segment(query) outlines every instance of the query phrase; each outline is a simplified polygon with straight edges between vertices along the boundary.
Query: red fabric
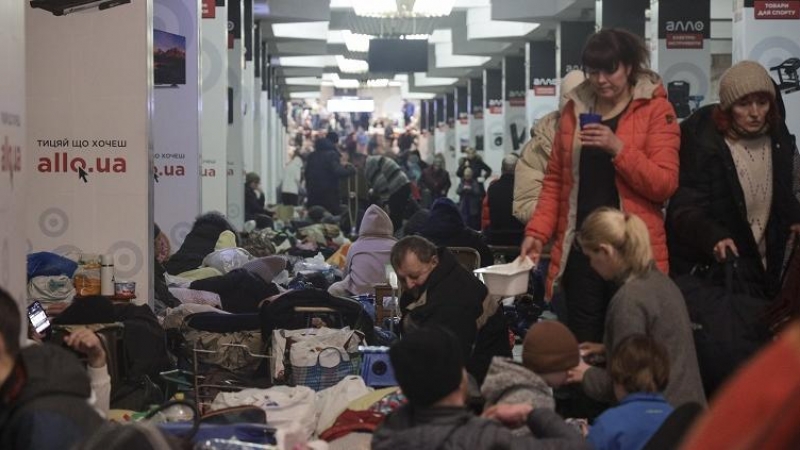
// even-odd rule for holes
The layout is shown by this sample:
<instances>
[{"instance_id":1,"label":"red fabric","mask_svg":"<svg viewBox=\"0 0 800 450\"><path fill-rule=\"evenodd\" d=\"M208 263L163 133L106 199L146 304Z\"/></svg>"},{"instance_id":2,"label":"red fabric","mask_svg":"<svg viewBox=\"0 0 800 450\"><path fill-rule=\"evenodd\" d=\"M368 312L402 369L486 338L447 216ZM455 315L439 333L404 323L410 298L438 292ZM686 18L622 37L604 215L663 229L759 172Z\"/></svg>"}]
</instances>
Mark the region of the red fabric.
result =
<instances>
[{"instance_id":1,"label":"red fabric","mask_svg":"<svg viewBox=\"0 0 800 450\"><path fill-rule=\"evenodd\" d=\"M356 411L348 409L342 413L331 427L323 432L319 437L323 440L330 442L346 435L352 432L367 432L372 433L383 421L386 415L372 411Z\"/></svg>"},{"instance_id":2,"label":"red fabric","mask_svg":"<svg viewBox=\"0 0 800 450\"><path fill-rule=\"evenodd\" d=\"M668 273L668 256L662 207L677 189L678 183L680 132L673 107L667 99L664 87L659 83L650 99L635 98L619 121L616 134L624 143L623 150L612 160L616 170L616 184L621 200L621 207L624 211L635 214L645 222L649 230L655 259L659 269ZM572 190L579 185L576 177L579 160L573 157L574 145L580 145L575 135L578 127L575 101L570 99L562 111L539 201L526 229L526 236L532 236L545 243L554 238L545 295L547 299L552 298L553 283L561 271L561 261L565 251L564 244L570 213L575 211L575 206L570 203Z\"/></svg>"},{"instance_id":3,"label":"red fabric","mask_svg":"<svg viewBox=\"0 0 800 450\"><path fill-rule=\"evenodd\" d=\"M681 447L685 450L704 450L727 449L748 450L800 448L800 370L800 323L794 322L779 338L760 353L737 373L714 398L708 411L698 420Z\"/></svg>"}]
</instances>

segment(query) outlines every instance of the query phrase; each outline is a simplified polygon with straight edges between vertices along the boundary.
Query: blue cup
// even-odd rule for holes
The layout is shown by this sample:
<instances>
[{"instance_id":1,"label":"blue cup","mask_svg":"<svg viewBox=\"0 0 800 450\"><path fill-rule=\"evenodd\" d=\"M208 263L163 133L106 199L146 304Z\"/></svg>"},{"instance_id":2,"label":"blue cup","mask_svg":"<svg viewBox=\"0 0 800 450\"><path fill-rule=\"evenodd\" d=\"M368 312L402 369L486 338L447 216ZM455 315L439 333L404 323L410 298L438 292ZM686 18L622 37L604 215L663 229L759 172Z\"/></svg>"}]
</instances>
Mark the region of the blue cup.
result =
<instances>
[{"instance_id":1,"label":"blue cup","mask_svg":"<svg viewBox=\"0 0 800 450\"><path fill-rule=\"evenodd\" d=\"M590 113L581 113L579 116L579 120L581 129L583 129L586 125L594 123L602 123L602 116L598 114Z\"/></svg>"}]
</instances>

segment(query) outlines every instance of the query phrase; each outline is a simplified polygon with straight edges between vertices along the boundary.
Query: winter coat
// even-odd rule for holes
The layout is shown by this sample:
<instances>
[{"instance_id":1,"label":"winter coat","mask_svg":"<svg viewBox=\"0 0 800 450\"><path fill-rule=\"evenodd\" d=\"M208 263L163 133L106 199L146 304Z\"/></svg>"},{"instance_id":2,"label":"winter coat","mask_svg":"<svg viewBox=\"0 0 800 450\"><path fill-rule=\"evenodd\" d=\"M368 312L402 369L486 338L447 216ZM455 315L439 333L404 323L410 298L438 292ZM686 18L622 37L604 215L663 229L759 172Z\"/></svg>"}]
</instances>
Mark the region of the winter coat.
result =
<instances>
[{"instance_id":1,"label":"winter coat","mask_svg":"<svg viewBox=\"0 0 800 450\"><path fill-rule=\"evenodd\" d=\"M103 424L103 420L89 403L91 393L90 380L85 369L75 356L57 346L46 344L30 346L22 349L14 369L0 391L0 448L19 450L58 450L71 447L90 435ZM17 383L22 383L17 394L13 392Z\"/></svg>"},{"instance_id":2,"label":"winter coat","mask_svg":"<svg viewBox=\"0 0 800 450\"><path fill-rule=\"evenodd\" d=\"M362 220L358 239L352 243L347 254L344 270L345 275L343 280L334 284L329 288L329 292L336 291L343 289L351 295L356 295L374 293L374 285L386 282L385 266L390 264L390 258L391 250L396 241L393 235L393 227L389 217L378 205L371 205L367 210Z\"/></svg>"},{"instance_id":3,"label":"winter coat","mask_svg":"<svg viewBox=\"0 0 800 450\"><path fill-rule=\"evenodd\" d=\"M280 293L275 283L268 283L259 276L244 269L240 268L232 270L225 275L194 281L189 285L191 289L207 291L217 293L220 297L223 310L234 313L254 313L258 311L259 303L264 299Z\"/></svg>"},{"instance_id":4,"label":"winter coat","mask_svg":"<svg viewBox=\"0 0 800 450\"><path fill-rule=\"evenodd\" d=\"M494 255L482 235L474 230L467 228L458 208L450 199L443 198L436 201L432 206L427 220L420 231L419 234L439 246L448 247L467 247L477 250L481 259L481 268L493 264Z\"/></svg>"},{"instance_id":5,"label":"winter coat","mask_svg":"<svg viewBox=\"0 0 800 450\"><path fill-rule=\"evenodd\" d=\"M534 126L534 137L528 141L521 152L519 161L515 169L513 204L513 213L516 218L523 223L528 223L541 195L542 186L552 148L553 141L560 116L560 111L554 111L540 118Z\"/></svg>"},{"instance_id":6,"label":"winter coat","mask_svg":"<svg viewBox=\"0 0 800 450\"><path fill-rule=\"evenodd\" d=\"M716 129L712 117L715 104L700 109L682 123L680 186L668 207L667 226L669 231L670 263L674 275L689 273L694 266L714 263L713 248L720 240L732 238L739 253L738 272L758 290L768 295L775 293L779 282L791 223L800 223L800 205L792 193L792 161L794 145L787 131L772 133L772 163L773 183L772 204L765 234L767 267L765 271L747 216L744 195L730 150L722 135Z\"/></svg>"},{"instance_id":7,"label":"winter coat","mask_svg":"<svg viewBox=\"0 0 800 450\"><path fill-rule=\"evenodd\" d=\"M476 155L473 159L465 158L461 161L457 170L456 174L458 178L463 178L463 175L466 168L471 168L473 172L473 179L477 180L479 178L487 179L492 175L492 170L483 160L480 156Z\"/></svg>"},{"instance_id":8,"label":"winter coat","mask_svg":"<svg viewBox=\"0 0 800 450\"><path fill-rule=\"evenodd\" d=\"M390 196L409 183L409 178L398 164L393 160L384 156L368 156L365 167L365 176L370 187L375 195L379 196L383 202L387 201Z\"/></svg>"},{"instance_id":9,"label":"winter coat","mask_svg":"<svg viewBox=\"0 0 800 450\"><path fill-rule=\"evenodd\" d=\"M619 288L610 301L606 315L604 341L607 353L611 354L619 343L625 338L633 334L645 334L665 347L670 360L670 376L664 395L672 406L677 407L688 402L696 402L702 405L706 403L694 344L692 327L681 291L667 275L652 267L644 276L632 277ZM593 367L584 372L583 389L590 396L600 401L613 402L614 398L612 381L606 369Z\"/></svg>"},{"instance_id":10,"label":"winter coat","mask_svg":"<svg viewBox=\"0 0 800 450\"><path fill-rule=\"evenodd\" d=\"M235 233L233 226L228 223L224 216L218 213L207 213L197 218L192 228L179 249L164 265L168 274L175 275L201 267L203 259L209 254L213 252L220 235L224 231L230 231Z\"/></svg>"},{"instance_id":11,"label":"winter coat","mask_svg":"<svg viewBox=\"0 0 800 450\"><path fill-rule=\"evenodd\" d=\"M480 230L480 219L483 200L485 196L485 191L482 183L474 179L469 181L463 179L459 184L457 190L459 197L459 206L462 216L469 226L474 229Z\"/></svg>"},{"instance_id":12,"label":"winter coat","mask_svg":"<svg viewBox=\"0 0 800 450\"><path fill-rule=\"evenodd\" d=\"M623 150L611 160L616 170L615 184L620 197L621 210L638 215L647 225L656 262L662 271L668 272L668 256L662 207L677 189L678 179L680 132L673 107L668 100L661 79L653 71L641 74L633 90L633 100L619 119L616 136L624 142ZM581 145L579 137L578 115L588 111L595 101L595 96L588 82L584 82L567 94L568 99L561 115L540 198L526 229L526 236L532 236L545 243L554 238L545 297L551 299L554 288L563 273L576 231L576 223Z\"/></svg>"},{"instance_id":13,"label":"winter coat","mask_svg":"<svg viewBox=\"0 0 800 450\"><path fill-rule=\"evenodd\" d=\"M496 404L510 404L523 403L532 405L536 408L556 409L552 389L540 376L518 363L509 358L495 357L492 361L487 374L481 388L481 395L485 400L484 410Z\"/></svg>"},{"instance_id":14,"label":"winter coat","mask_svg":"<svg viewBox=\"0 0 800 450\"><path fill-rule=\"evenodd\" d=\"M483 216L487 216L487 223L482 223L482 228L489 244L496 245L519 245L523 239L524 225L512 213L513 196L515 185L515 174L503 174L499 179L491 183L484 199Z\"/></svg>"},{"instance_id":15,"label":"winter coat","mask_svg":"<svg viewBox=\"0 0 800 450\"><path fill-rule=\"evenodd\" d=\"M471 412L463 408L447 407L416 408L410 405L405 405L387 417L383 424L375 432L372 439L372 450L503 450L572 449L579 450L589 448L580 435L551 410L537 408L528 416L527 425L533 434L514 436L510 430L498 422L474 416Z\"/></svg>"},{"instance_id":16,"label":"winter coat","mask_svg":"<svg viewBox=\"0 0 800 450\"><path fill-rule=\"evenodd\" d=\"M337 215L341 213L339 189L339 179L351 176L356 172L352 166L342 166L340 162L340 154L332 142L321 138L316 141L314 151L308 155L305 171L305 175L307 195L307 206L322 206L332 214Z\"/></svg>"},{"instance_id":17,"label":"winter coat","mask_svg":"<svg viewBox=\"0 0 800 450\"><path fill-rule=\"evenodd\" d=\"M257 215L270 214L264 209L265 201L264 193L255 190L249 186L245 185L244 189L245 199L244 197L245 216L245 220L255 220Z\"/></svg>"},{"instance_id":18,"label":"winter coat","mask_svg":"<svg viewBox=\"0 0 800 450\"><path fill-rule=\"evenodd\" d=\"M467 363L467 371L482 383L493 356L512 356L508 340L508 329L497 299L489 296L485 285L470 272L461 266L450 251L439 247L438 254L439 263L430 274L426 283L422 288L404 292L400 300L403 330L407 330L426 325L441 325L453 332L461 344L464 358Z\"/></svg>"},{"instance_id":19,"label":"winter coat","mask_svg":"<svg viewBox=\"0 0 800 450\"><path fill-rule=\"evenodd\" d=\"M424 170L420 184L421 188L430 190L432 200L435 200L441 197L446 197L451 185L450 174L445 170L440 168L438 169L432 166L430 166Z\"/></svg>"},{"instance_id":20,"label":"winter coat","mask_svg":"<svg viewBox=\"0 0 800 450\"><path fill-rule=\"evenodd\" d=\"M281 192L285 194L299 194L302 179L303 161L299 156L295 156L291 160L285 167L281 185Z\"/></svg>"},{"instance_id":21,"label":"winter coat","mask_svg":"<svg viewBox=\"0 0 800 450\"><path fill-rule=\"evenodd\" d=\"M661 394L643 393L632 393L623 398L618 406L607 410L598 417L593 424L587 437L587 441L592 444L595 450L629 450L642 449L661 426L673 410Z\"/></svg>"}]
</instances>

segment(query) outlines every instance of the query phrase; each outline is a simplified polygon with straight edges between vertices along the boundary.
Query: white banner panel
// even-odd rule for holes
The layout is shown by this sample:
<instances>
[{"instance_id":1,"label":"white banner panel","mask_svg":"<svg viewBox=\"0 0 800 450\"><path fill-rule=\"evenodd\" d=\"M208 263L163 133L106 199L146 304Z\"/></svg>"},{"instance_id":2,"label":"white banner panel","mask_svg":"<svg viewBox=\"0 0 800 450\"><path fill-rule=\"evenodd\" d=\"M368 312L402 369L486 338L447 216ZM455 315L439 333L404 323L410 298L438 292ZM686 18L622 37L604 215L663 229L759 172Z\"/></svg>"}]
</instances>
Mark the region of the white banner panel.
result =
<instances>
[{"instance_id":1,"label":"white banner panel","mask_svg":"<svg viewBox=\"0 0 800 450\"><path fill-rule=\"evenodd\" d=\"M59 2L48 3L45 7L35 8L26 3L26 88L28 115L26 164L30 167L26 209L27 229L32 251L80 252L114 255L116 280L135 280L139 303L152 298L153 254L152 158L150 116L152 105L153 55L150 1L126 3L106 3L106 8L95 7L78 10L61 7Z\"/></svg>"},{"instance_id":2,"label":"white banner panel","mask_svg":"<svg viewBox=\"0 0 800 450\"><path fill-rule=\"evenodd\" d=\"M242 109L243 119L242 123L243 141L243 163L245 172L257 171L254 162L254 147L255 143L254 130L256 113L255 108L254 86L255 82L254 67L252 61L247 61L242 74ZM263 183L264 174L261 174Z\"/></svg>"},{"instance_id":3,"label":"white banner panel","mask_svg":"<svg viewBox=\"0 0 800 450\"><path fill-rule=\"evenodd\" d=\"M519 153L527 140L529 139L529 131L526 115L526 106L512 106L512 102L506 102L505 115L505 124L507 128L507 137L509 140L505 145L506 152L514 152Z\"/></svg>"},{"instance_id":4,"label":"white banner panel","mask_svg":"<svg viewBox=\"0 0 800 450\"><path fill-rule=\"evenodd\" d=\"M207 7L214 10L214 15L206 14L201 21L202 51L202 112L201 116L202 192L202 208L203 212L218 211L223 213L227 212L227 157L228 105L227 90L228 86L227 25L227 6L216 6L212 4Z\"/></svg>"},{"instance_id":5,"label":"white banner panel","mask_svg":"<svg viewBox=\"0 0 800 450\"><path fill-rule=\"evenodd\" d=\"M23 156L30 151L26 143L25 82L25 60L24 9L26 3L17 1L0 1L0 61L4 61L0 66L0 286L15 298L19 304L23 320L27 321L24 311L26 295L26 265L25 254L28 249L25 226L25 204L26 180L30 165Z\"/></svg>"},{"instance_id":6,"label":"white banner panel","mask_svg":"<svg viewBox=\"0 0 800 450\"><path fill-rule=\"evenodd\" d=\"M505 117L502 106L491 108L485 113L483 122L484 128L484 134L485 150L483 159L492 170L494 174L499 173L501 162L505 154Z\"/></svg>"},{"instance_id":7,"label":"white banner panel","mask_svg":"<svg viewBox=\"0 0 800 450\"><path fill-rule=\"evenodd\" d=\"M228 68L229 104L232 113L229 117L229 122L227 138L227 217L237 229L242 229L244 221L244 123L245 103L243 99L242 82L244 74L244 43L241 37L241 19L243 12L241 0L228 0L229 26Z\"/></svg>"},{"instance_id":8,"label":"white banner panel","mask_svg":"<svg viewBox=\"0 0 800 450\"><path fill-rule=\"evenodd\" d=\"M787 125L793 134L800 136L800 93L800 81L797 76L800 69L800 1L764 1L744 0L744 7L734 11L733 45L733 63L746 59L758 61L768 70L773 78L779 85L786 109Z\"/></svg>"},{"instance_id":9,"label":"white banner panel","mask_svg":"<svg viewBox=\"0 0 800 450\"><path fill-rule=\"evenodd\" d=\"M194 220L201 212L200 123L201 104L199 38L199 6L197 0L155 0L153 24L154 70L154 103L153 126L154 160L154 211L155 221L168 238L173 249L177 250L190 230Z\"/></svg>"}]
</instances>

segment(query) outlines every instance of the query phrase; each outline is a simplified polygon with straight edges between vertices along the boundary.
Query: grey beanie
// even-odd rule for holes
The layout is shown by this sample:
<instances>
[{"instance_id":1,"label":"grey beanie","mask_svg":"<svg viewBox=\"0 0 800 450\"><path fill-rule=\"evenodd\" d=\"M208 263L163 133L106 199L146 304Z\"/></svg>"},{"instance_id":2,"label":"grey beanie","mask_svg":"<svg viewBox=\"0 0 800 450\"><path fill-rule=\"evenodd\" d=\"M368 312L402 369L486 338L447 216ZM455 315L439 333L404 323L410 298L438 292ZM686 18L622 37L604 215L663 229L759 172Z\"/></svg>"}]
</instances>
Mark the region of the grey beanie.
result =
<instances>
[{"instance_id":1,"label":"grey beanie","mask_svg":"<svg viewBox=\"0 0 800 450\"><path fill-rule=\"evenodd\" d=\"M734 65L723 73L719 83L719 87L720 107L724 110L728 110L739 99L747 95L759 92L766 92L774 99L776 94L772 79L766 69L758 63L754 61L745 60Z\"/></svg>"}]
</instances>

